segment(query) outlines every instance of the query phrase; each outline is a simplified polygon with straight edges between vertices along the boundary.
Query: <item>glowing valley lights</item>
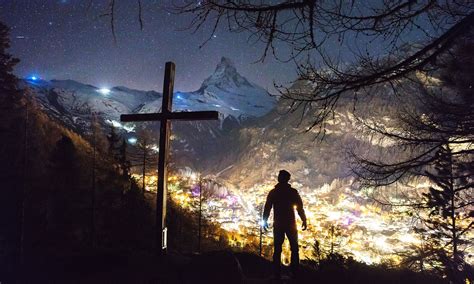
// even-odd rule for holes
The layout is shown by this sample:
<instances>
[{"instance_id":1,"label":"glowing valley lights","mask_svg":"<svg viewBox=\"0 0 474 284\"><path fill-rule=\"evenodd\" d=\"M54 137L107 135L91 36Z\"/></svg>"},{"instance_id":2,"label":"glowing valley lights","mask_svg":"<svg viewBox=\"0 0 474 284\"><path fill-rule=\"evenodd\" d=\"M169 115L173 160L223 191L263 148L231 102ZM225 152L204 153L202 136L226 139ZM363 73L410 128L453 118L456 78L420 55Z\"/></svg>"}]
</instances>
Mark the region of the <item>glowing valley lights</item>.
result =
<instances>
[{"instance_id":1,"label":"glowing valley lights","mask_svg":"<svg viewBox=\"0 0 474 284\"><path fill-rule=\"evenodd\" d=\"M301 193L308 219L308 231L299 231L300 247L300 253L303 257L312 257L314 244L317 239L323 250L329 250L332 241L334 247L334 251L341 254L369 264L387 262L398 265L402 260L398 253L411 251L421 243L420 236L414 232L414 218L400 208L395 208L391 210L383 210L372 202L364 191L354 191L350 186L350 181L338 181L330 184L326 184L319 188L310 188L295 184ZM206 199L203 205L203 216L213 222L218 223L225 232L230 245L243 248L258 244L258 240L261 223L261 208L267 194L275 185L271 182L258 184L250 188L242 189L227 187L223 190L213 185L203 183L203 190L215 191L214 195ZM199 196L198 192L199 174L192 172L185 175L169 175L168 180L168 186L170 197L185 210L189 210L193 214L197 213ZM264 234L263 244L269 250L265 257L271 257L271 229ZM156 176L146 176L146 191L156 191ZM289 259L289 248L284 249L284 259ZM142 177L137 174L133 176L138 180ZM473 262L472 258L467 258L467 262ZM272 215L269 220L271 226ZM474 253L470 247L470 254ZM302 225L298 220L298 226Z\"/></svg>"}]
</instances>

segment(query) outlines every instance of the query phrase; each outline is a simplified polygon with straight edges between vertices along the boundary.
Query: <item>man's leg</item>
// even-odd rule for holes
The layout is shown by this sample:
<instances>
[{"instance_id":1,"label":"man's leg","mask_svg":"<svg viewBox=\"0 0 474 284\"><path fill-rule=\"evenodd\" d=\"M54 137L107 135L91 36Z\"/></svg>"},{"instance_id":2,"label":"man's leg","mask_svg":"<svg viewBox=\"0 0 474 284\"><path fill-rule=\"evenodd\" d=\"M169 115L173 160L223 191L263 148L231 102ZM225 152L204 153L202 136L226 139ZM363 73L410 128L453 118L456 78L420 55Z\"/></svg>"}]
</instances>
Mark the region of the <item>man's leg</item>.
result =
<instances>
[{"instance_id":1,"label":"man's leg","mask_svg":"<svg viewBox=\"0 0 474 284\"><path fill-rule=\"evenodd\" d=\"M298 235L297 228L291 228L285 232L288 238L290 244L291 256L291 269L294 275L296 275L298 271L299 263L299 252L298 239Z\"/></svg>"},{"instance_id":2,"label":"man's leg","mask_svg":"<svg viewBox=\"0 0 474 284\"><path fill-rule=\"evenodd\" d=\"M273 258L274 272L275 276L279 277L281 273L281 261L282 245L284 241L285 233L285 231L280 228L274 227L273 231L274 237L274 249Z\"/></svg>"}]
</instances>

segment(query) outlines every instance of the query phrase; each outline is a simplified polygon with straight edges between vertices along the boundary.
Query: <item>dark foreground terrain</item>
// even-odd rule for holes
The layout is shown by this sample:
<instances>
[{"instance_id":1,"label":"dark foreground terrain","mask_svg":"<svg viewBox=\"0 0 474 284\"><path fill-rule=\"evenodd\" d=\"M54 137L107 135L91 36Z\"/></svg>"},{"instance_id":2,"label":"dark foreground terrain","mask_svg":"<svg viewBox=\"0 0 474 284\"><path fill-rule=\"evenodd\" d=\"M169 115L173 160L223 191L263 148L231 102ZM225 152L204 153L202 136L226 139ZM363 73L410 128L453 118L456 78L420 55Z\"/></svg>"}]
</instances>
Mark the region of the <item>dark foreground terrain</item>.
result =
<instances>
[{"instance_id":1,"label":"dark foreground terrain","mask_svg":"<svg viewBox=\"0 0 474 284\"><path fill-rule=\"evenodd\" d=\"M48 256L30 256L26 259L23 268L6 267L0 268L0 283L7 283L227 283L334 283L446 283L440 279L429 275L403 270L396 270L379 267L369 266L355 262L348 262L326 261L318 266L309 262L303 262L299 278L291 280L287 275L287 270L283 271L283 280L272 279L271 264L268 260L249 253L235 253L228 251L219 251L206 253L199 255L180 255L171 253L164 257L156 257L146 253L130 253L122 251L114 251L100 250L100 251L57 253L48 253Z\"/></svg>"}]
</instances>

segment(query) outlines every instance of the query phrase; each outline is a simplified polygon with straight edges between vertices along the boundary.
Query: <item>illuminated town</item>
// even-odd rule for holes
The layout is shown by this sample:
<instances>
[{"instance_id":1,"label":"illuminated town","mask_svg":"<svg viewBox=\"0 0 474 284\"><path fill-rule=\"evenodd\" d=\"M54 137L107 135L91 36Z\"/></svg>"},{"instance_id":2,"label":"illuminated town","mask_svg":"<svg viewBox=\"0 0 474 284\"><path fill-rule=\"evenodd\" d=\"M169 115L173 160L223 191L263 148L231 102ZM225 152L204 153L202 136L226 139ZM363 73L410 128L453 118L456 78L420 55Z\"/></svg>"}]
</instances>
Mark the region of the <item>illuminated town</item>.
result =
<instances>
[{"instance_id":1,"label":"illuminated town","mask_svg":"<svg viewBox=\"0 0 474 284\"><path fill-rule=\"evenodd\" d=\"M421 238L414 230L417 225L417 219L413 217L402 207L396 207L391 209L383 208L368 197L370 192L361 190L354 190L351 186L351 181L334 180L331 184L326 184L318 188L310 188L293 181L292 186L298 189L303 200L309 224L308 230L299 232L300 246L300 253L303 258L314 258L314 246L316 239L320 244L321 251L327 255L330 251L370 264L381 264L398 265L403 259L400 253L410 251L423 245ZM212 222L218 223L228 234L229 244L234 247L249 248L253 242L258 254L258 241L259 237L261 209L263 205L267 194L275 185L271 182L263 183L244 190L228 185L224 186L215 182L212 177L202 178L203 195L207 196L203 204L203 216ZM168 177L168 185L170 197L183 208L192 212L198 211L199 189L199 175L189 170ZM265 257L270 258L272 249L272 236L270 231L262 233L263 253ZM146 177L147 191L155 191L156 176ZM285 242L283 262L289 263L289 244ZM137 179L141 179L141 175L133 175ZM473 261L472 256L468 257L468 261Z\"/></svg>"}]
</instances>

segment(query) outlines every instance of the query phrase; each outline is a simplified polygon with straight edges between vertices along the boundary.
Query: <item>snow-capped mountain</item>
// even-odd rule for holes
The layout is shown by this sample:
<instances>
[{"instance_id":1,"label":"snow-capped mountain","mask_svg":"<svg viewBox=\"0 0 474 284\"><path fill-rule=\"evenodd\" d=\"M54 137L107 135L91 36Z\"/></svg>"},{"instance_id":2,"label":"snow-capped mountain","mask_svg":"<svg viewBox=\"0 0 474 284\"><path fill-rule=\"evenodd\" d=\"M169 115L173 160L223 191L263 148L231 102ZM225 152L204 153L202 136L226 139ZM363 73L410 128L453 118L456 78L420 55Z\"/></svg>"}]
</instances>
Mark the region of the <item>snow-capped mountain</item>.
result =
<instances>
[{"instance_id":1,"label":"snow-capped mountain","mask_svg":"<svg viewBox=\"0 0 474 284\"><path fill-rule=\"evenodd\" d=\"M193 92L175 92L173 102L173 111L198 110L216 110L221 114L220 121L197 121L172 123L172 152L177 153L172 160L177 167L189 166L204 172L222 172L221 177L243 186L249 186L269 177L277 168L288 168L304 184L315 184L320 185L348 175L348 164L344 163L345 147L361 139L360 131L351 110L353 105L351 101L341 102L342 106L325 128L326 137L323 143L317 144L314 139L318 128L306 133L304 126L310 125L313 118L311 112L316 110L303 108L288 113L289 103L282 100L278 101L262 88L250 82L238 72L230 60L223 57L212 75L205 80L199 89ZM90 128L93 112L102 119L106 130L107 123L124 129L125 137L135 136L135 131L142 127L156 132L158 123L121 124L119 118L121 114L132 113L148 113L161 111L162 94L157 92L132 90L124 87L116 87L106 90L72 81L57 81L25 80L25 84L30 87L43 108L53 117L81 133L86 133ZM367 115L382 116L384 112L389 113L389 96L379 96L380 102L372 99L367 105L373 106ZM297 90L308 88L307 82L298 81L291 88ZM373 112L377 109L381 110L381 115ZM359 95L359 101L364 100L364 95ZM387 89L379 94L390 93ZM317 166L324 161L325 166Z\"/></svg>"},{"instance_id":2,"label":"snow-capped mountain","mask_svg":"<svg viewBox=\"0 0 474 284\"><path fill-rule=\"evenodd\" d=\"M239 74L231 61L227 58L223 58L217 66L214 74L205 80L198 91L208 98L209 101L214 101L218 103L217 99L222 100L224 104L219 108L225 108L231 110L230 114L234 116L252 116L257 117L267 113L275 106L275 98L269 95L268 92L259 86L251 83L244 77Z\"/></svg>"},{"instance_id":3,"label":"snow-capped mountain","mask_svg":"<svg viewBox=\"0 0 474 284\"><path fill-rule=\"evenodd\" d=\"M159 112L161 108L162 94L154 91L144 91L129 89L125 87L116 87L109 89L104 89L70 80L54 80L48 81L27 79L23 81L26 86L30 88L42 107L50 114L72 128L85 132L91 120L91 115L95 114L109 124L120 126L119 119L121 114ZM224 120L238 122L246 118L263 116L271 110L276 103L276 99L260 86L249 82L246 78L239 74L230 59L222 58L214 73L204 81L200 88L193 92L175 92L173 102L173 111L198 110L214 110L219 111L221 120L220 126L222 127Z\"/></svg>"},{"instance_id":4,"label":"snow-capped mountain","mask_svg":"<svg viewBox=\"0 0 474 284\"><path fill-rule=\"evenodd\" d=\"M222 120L230 116L239 120L251 117L259 117L269 112L276 105L276 99L272 96L263 88L255 84L251 83L244 77L238 73L234 65L230 59L223 57L217 66L214 73L204 81L199 89L193 92L176 92L173 101L173 107L175 111L194 110L215 110L220 112ZM146 104L139 110L140 113L155 112L161 108L161 98Z\"/></svg>"},{"instance_id":5,"label":"snow-capped mountain","mask_svg":"<svg viewBox=\"0 0 474 284\"><path fill-rule=\"evenodd\" d=\"M39 100L41 104L49 109L54 110L66 116L76 116L87 115L94 113L109 118L118 118L122 113L132 111L140 107L144 104L160 97L162 95L153 91L146 92L133 90L122 87L115 87L109 90L102 89L89 85L84 84L71 80L53 80L49 81L37 80L28 80L25 81L30 89L34 91L34 96Z\"/></svg>"}]
</instances>

